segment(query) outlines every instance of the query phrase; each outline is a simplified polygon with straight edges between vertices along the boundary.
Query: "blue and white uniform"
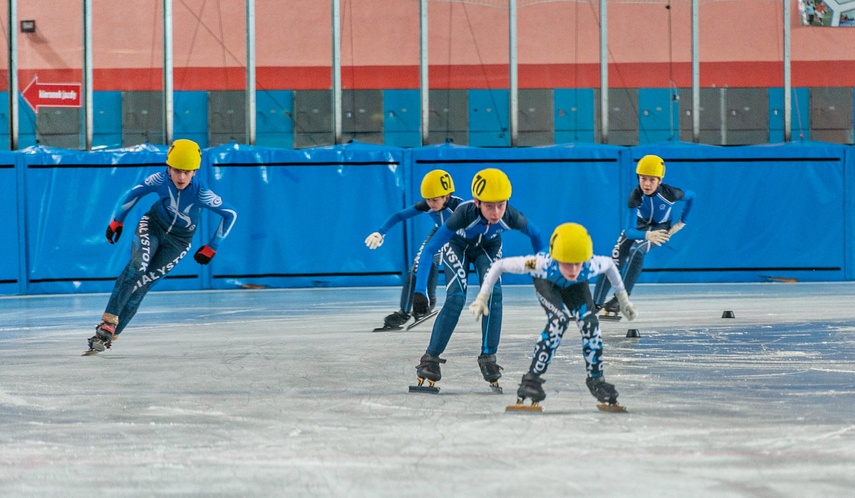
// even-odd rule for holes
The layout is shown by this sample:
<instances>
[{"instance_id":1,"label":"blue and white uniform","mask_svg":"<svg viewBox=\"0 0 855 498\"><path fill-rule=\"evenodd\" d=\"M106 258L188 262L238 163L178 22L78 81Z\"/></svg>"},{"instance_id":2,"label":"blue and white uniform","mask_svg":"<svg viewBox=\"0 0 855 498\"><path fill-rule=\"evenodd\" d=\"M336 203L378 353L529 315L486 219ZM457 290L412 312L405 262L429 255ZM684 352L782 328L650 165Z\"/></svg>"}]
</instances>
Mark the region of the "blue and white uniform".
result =
<instances>
[{"instance_id":1,"label":"blue and white uniform","mask_svg":"<svg viewBox=\"0 0 855 498\"><path fill-rule=\"evenodd\" d=\"M617 268L609 257L596 255L583 263L579 274L575 280L567 280L560 272L558 262L553 260L549 252L540 252L534 255L504 258L495 262L484 279L479 293L489 293L503 273L532 275L538 301L545 310L547 318L546 324L535 347L529 372L538 375L545 373L572 319L574 320L582 335L582 349L588 377L597 377L603 374L603 364L601 359L603 347L600 328L588 282L599 275L605 275L617 293L625 290Z\"/></svg>"},{"instance_id":2,"label":"blue and white uniform","mask_svg":"<svg viewBox=\"0 0 855 498\"><path fill-rule=\"evenodd\" d=\"M678 222L686 223L696 194L690 190L684 190L662 183L652 195L645 195L640 187L636 186L630 194L628 202L629 211L625 225L612 252L612 258L619 269L627 291L630 294L643 268L644 257L652 247L652 243L645 238L646 231L669 230L674 223ZM600 278L595 288L594 299L599 307L603 304L610 290L609 281ZM679 220L672 220L672 213L677 202L685 203Z\"/></svg>"},{"instance_id":3,"label":"blue and white uniform","mask_svg":"<svg viewBox=\"0 0 855 498\"><path fill-rule=\"evenodd\" d=\"M437 230L424 249L425 254L434 254L441 249L446 280L446 300L434 324L429 345L426 353L438 357L445 349L456 326L465 303L468 286L469 263L474 264L481 282L494 261L501 257L502 244L501 233L511 230L518 230L530 238L533 250L538 253L547 246L538 228L519 211L508 204L504 215L498 223L490 224L482 215L474 201L466 201L458 206L448 221ZM500 281L494 285L489 305L491 313L481 321L482 333L481 354L491 355L496 353L500 340L502 313L502 297ZM425 296L429 269L423 266L418 269L416 283L416 292Z\"/></svg>"},{"instance_id":4,"label":"blue and white uniform","mask_svg":"<svg viewBox=\"0 0 855 498\"><path fill-rule=\"evenodd\" d=\"M140 184L136 185L127 193L113 219L122 222L138 201L148 194L156 194L159 198L139 221L132 246L131 260L117 279L105 312L119 317L119 323L114 332L118 335L132 319L147 292L178 264L190 249L192 239L204 210L210 210L223 217L218 228L207 245L215 251L229 233L237 218L237 212L194 176L186 188L179 190L171 180L167 170L149 176Z\"/></svg>"},{"instance_id":5,"label":"blue and white uniform","mask_svg":"<svg viewBox=\"0 0 855 498\"><path fill-rule=\"evenodd\" d=\"M418 269L419 260L426 245L438 228L446 222L457 207L463 202L463 198L451 195L442 210L432 211L426 200L422 200L409 207L394 214L388 218L377 232L384 236L397 224L421 214L426 213L431 217L435 224L433 229L422 243L414 259L413 264L408 272L402 291L400 301L400 309L407 313L411 313L415 282L415 276ZM438 267L441 263L440 254L435 254L431 267L427 289L430 302L432 308L436 301L435 291L438 278Z\"/></svg>"}]
</instances>

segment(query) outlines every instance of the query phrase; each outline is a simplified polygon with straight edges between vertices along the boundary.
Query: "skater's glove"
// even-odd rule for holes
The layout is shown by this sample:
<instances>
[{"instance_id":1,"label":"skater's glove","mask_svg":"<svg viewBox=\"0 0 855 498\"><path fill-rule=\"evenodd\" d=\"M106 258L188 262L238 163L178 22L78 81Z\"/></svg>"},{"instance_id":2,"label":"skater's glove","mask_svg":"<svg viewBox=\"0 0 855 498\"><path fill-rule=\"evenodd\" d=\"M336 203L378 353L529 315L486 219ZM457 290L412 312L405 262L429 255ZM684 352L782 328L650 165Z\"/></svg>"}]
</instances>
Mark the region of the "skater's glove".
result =
<instances>
[{"instance_id":1,"label":"skater's glove","mask_svg":"<svg viewBox=\"0 0 855 498\"><path fill-rule=\"evenodd\" d=\"M368 248L373 250L378 248L383 244L384 238L379 232L374 232L365 239L365 243Z\"/></svg>"},{"instance_id":2,"label":"skater's glove","mask_svg":"<svg viewBox=\"0 0 855 498\"><path fill-rule=\"evenodd\" d=\"M637 316L637 313L632 302L629 300L628 293L625 291L615 294L619 302L620 310L625 317L630 321L634 320Z\"/></svg>"},{"instance_id":3,"label":"skater's glove","mask_svg":"<svg viewBox=\"0 0 855 498\"><path fill-rule=\"evenodd\" d=\"M679 221L678 222L672 225L668 232L668 237L672 236L683 228L685 225L683 222Z\"/></svg>"},{"instance_id":4,"label":"skater's glove","mask_svg":"<svg viewBox=\"0 0 855 498\"><path fill-rule=\"evenodd\" d=\"M194 260L198 263L202 265L207 265L217 252L210 247L211 246L205 245L194 254Z\"/></svg>"},{"instance_id":5,"label":"skater's glove","mask_svg":"<svg viewBox=\"0 0 855 498\"><path fill-rule=\"evenodd\" d=\"M664 230L649 231L645 232L645 239L649 241L657 246L660 246L669 240L669 235L667 231L663 229Z\"/></svg>"},{"instance_id":6,"label":"skater's glove","mask_svg":"<svg viewBox=\"0 0 855 498\"><path fill-rule=\"evenodd\" d=\"M423 294L419 293L415 293L413 300L413 315L427 315L430 311L430 304L428 298Z\"/></svg>"},{"instance_id":7,"label":"skater's glove","mask_svg":"<svg viewBox=\"0 0 855 498\"><path fill-rule=\"evenodd\" d=\"M480 320L482 316L489 316L489 305L488 307L489 294L479 293L473 303L469 307L470 312L472 312L475 317L476 322Z\"/></svg>"},{"instance_id":8,"label":"skater's glove","mask_svg":"<svg viewBox=\"0 0 855 498\"><path fill-rule=\"evenodd\" d=\"M121 235L123 228L123 223L116 220L112 220L106 230L106 237L109 243L113 244L118 241Z\"/></svg>"}]
</instances>

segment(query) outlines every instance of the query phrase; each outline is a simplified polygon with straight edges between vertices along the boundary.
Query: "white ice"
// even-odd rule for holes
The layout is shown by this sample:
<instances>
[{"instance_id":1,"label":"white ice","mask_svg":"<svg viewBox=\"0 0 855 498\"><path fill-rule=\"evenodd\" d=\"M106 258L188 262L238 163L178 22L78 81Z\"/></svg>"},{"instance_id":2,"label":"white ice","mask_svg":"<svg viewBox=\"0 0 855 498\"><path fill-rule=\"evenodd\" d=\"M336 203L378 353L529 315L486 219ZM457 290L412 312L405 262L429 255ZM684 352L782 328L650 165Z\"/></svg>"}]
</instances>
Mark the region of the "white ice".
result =
<instances>
[{"instance_id":1,"label":"white ice","mask_svg":"<svg viewBox=\"0 0 855 498\"><path fill-rule=\"evenodd\" d=\"M628 414L600 413L586 388L578 330L570 328L546 376L543 414L506 414L545 319L530 286L506 286L503 336L497 359L504 368L504 395L491 394L476 365L481 331L466 310L448 347L438 396L407 393L415 378L415 365L427 346L432 321L410 331L373 333L385 315L397 309L399 288L256 290L151 293L114 348L98 356L80 356L106 303L107 295L0 297L0 496L310 496L393 497L502 496L801 497L850 496L855 485L855 283L772 283L760 284L638 285L632 297L640 314L636 321L604 322L606 378L617 387ZM626 338L628 328L639 329L640 338ZM736 318L721 318L728 309Z\"/></svg>"}]
</instances>

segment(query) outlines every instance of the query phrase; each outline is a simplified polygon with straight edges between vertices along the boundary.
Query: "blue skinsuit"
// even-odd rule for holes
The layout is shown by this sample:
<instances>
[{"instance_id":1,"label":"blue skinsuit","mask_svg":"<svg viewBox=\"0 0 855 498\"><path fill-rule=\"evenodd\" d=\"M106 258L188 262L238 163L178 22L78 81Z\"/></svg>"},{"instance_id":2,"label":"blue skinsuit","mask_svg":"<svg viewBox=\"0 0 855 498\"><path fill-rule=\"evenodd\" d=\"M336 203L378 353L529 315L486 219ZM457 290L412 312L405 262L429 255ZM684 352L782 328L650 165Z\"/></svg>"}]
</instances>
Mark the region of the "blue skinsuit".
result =
<instances>
[{"instance_id":1,"label":"blue skinsuit","mask_svg":"<svg viewBox=\"0 0 855 498\"><path fill-rule=\"evenodd\" d=\"M435 226L423 242L407 275L402 291L400 301L400 309L407 313L411 312L415 283L415 275L418 269L419 261L426 244L436 231L438 227L443 225L458 206L462 203L464 199L452 195L447 201L443 209L439 211L432 211L425 200L421 200L412 206L396 213L389 217L377 232L385 236L394 225L421 214L426 213L433 219ZM441 263L441 259L437 253L433 259L428 285L428 296L432 307L436 300L435 293L438 276L437 266Z\"/></svg>"},{"instance_id":2,"label":"blue skinsuit","mask_svg":"<svg viewBox=\"0 0 855 498\"><path fill-rule=\"evenodd\" d=\"M132 246L131 259L117 279L105 312L119 317L119 323L114 332L118 335L132 319L147 292L167 274L188 252L201 215L206 208L220 215L222 219L216 232L207 245L216 251L233 226L237 218L236 211L202 183L194 176L188 186L179 191L169 177L168 170L148 176L141 184L134 186L126 195L113 219L122 222L130 211L142 197L154 192L159 198L139 221Z\"/></svg>"},{"instance_id":3,"label":"blue skinsuit","mask_svg":"<svg viewBox=\"0 0 855 498\"><path fill-rule=\"evenodd\" d=\"M645 195L638 185L631 192L628 202L629 212L624 229L621 233L612 253L612 257L620 272L628 294L631 294L633 287L642 271L644 257L652 247L652 243L646 240L645 233L652 230L669 230L673 223L671 217L675 202L685 202L679 222L686 223L696 194L690 190L684 190L662 183L652 195ZM595 288L594 301L598 306L602 306L611 288L608 280L600 277Z\"/></svg>"},{"instance_id":4,"label":"blue skinsuit","mask_svg":"<svg viewBox=\"0 0 855 498\"><path fill-rule=\"evenodd\" d=\"M546 242L537 228L520 212L509 205L499 223L489 224L473 201L461 203L444 225L440 227L424 248L424 254L436 254L441 248L446 280L446 300L434 324L429 345L426 353L438 357L445 349L454 331L465 303L468 284L469 265L473 262L481 283L492 262L501 257L502 242L501 233L510 230L518 230L530 238L533 250L538 253L546 247ZM495 354L498 348L501 333L502 301L501 285L498 281L493 289L490 304L490 314L481 321L482 335L481 354ZM416 292L426 296L426 287L430 268L422 265L417 271Z\"/></svg>"}]
</instances>

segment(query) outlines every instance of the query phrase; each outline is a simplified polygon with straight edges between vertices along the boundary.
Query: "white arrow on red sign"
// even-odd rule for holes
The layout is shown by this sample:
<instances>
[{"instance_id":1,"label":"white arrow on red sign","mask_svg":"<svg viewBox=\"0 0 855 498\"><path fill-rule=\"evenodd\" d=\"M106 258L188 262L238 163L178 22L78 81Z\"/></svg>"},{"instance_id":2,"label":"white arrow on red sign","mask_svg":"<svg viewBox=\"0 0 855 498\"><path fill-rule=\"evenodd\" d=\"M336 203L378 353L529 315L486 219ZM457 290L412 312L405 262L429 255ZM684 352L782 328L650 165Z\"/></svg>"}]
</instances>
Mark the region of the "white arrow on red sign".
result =
<instances>
[{"instance_id":1,"label":"white arrow on red sign","mask_svg":"<svg viewBox=\"0 0 855 498\"><path fill-rule=\"evenodd\" d=\"M77 83L39 83L37 75L22 92L23 98L36 114L38 111L39 107L81 107L81 84Z\"/></svg>"}]
</instances>

